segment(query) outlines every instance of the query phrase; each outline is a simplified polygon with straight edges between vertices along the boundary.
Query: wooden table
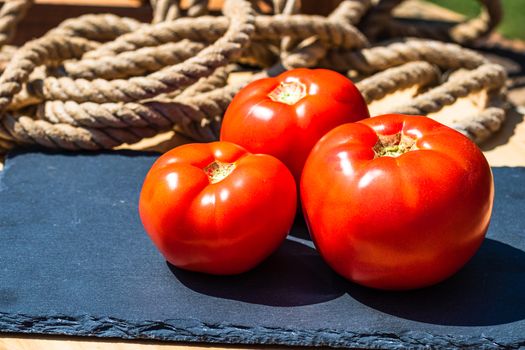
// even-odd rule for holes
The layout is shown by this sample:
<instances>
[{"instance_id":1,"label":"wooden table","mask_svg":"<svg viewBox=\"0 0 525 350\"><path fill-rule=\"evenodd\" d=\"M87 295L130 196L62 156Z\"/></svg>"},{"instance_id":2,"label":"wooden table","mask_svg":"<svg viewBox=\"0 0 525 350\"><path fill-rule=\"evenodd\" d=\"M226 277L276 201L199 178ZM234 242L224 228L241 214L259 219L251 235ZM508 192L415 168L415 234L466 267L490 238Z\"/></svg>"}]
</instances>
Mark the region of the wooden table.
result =
<instances>
[{"instance_id":1,"label":"wooden table","mask_svg":"<svg viewBox=\"0 0 525 350\"><path fill-rule=\"evenodd\" d=\"M121 15L129 16L145 21L151 18L151 10L143 4L142 0L37 0L37 4L30 11L26 20L23 25L25 30L21 31L17 34L16 42L21 43L32 37L40 35L66 18L80 15L89 12L111 12ZM214 346L202 344L178 344L149 341L128 341L108 339L95 339L74 337L3 335L0 339L0 350L11 350L15 349L26 350L41 349L52 350L113 349L160 349L171 350L194 349L235 349L246 348L242 346ZM525 88L512 90L509 94L510 99L518 107L509 111L507 121L501 130L482 146L483 151L492 166L525 166ZM162 135L151 140L147 140L137 147L161 150L169 149L185 140L171 133ZM64 2L77 5L67 8L53 6L49 4ZM220 7L219 0L212 3L214 7ZM257 347L251 346L250 348L264 349L269 347Z\"/></svg>"},{"instance_id":2,"label":"wooden table","mask_svg":"<svg viewBox=\"0 0 525 350\"><path fill-rule=\"evenodd\" d=\"M176 344L151 341L147 342L141 341L106 340L74 337L58 337L24 336L17 335L15 336L4 336L0 338L0 350L34 350L38 349L53 350L144 350L209 350L244 349L247 347L237 346L216 346L204 344L196 344L180 343ZM279 347L250 346L250 349L279 349Z\"/></svg>"}]
</instances>

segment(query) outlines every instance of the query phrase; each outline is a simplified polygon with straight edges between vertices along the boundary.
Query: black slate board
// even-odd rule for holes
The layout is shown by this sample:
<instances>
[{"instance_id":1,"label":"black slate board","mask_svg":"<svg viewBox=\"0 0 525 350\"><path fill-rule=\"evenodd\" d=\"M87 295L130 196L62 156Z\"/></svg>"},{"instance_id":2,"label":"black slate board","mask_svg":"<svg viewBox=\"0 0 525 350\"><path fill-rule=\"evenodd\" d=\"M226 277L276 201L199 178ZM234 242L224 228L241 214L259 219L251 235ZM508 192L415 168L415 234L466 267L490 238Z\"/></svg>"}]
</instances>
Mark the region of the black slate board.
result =
<instances>
[{"instance_id":1,"label":"black slate board","mask_svg":"<svg viewBox=\"0 0 525 350\"><path fill-rule=\"evenodd\" d=\"M435 287L407 293L390 293L371 290L348 283L337 276L324 264L312 247L303 222L298 220L291 235L279 250L256 270L237 277L213 277L180 271L167 265L143 231L137 212L137 202L142 179L157 155L141 153L63 154L28 152L10 154L0 180L0 332L78 335L127 338L151 338L168 340L252 344L317 345L400 349L413 348L517 349L525 345L525 168L494 168L496 187L496 202L488 237L476 257L456 276Z\"/></svg>"}]
</instances>

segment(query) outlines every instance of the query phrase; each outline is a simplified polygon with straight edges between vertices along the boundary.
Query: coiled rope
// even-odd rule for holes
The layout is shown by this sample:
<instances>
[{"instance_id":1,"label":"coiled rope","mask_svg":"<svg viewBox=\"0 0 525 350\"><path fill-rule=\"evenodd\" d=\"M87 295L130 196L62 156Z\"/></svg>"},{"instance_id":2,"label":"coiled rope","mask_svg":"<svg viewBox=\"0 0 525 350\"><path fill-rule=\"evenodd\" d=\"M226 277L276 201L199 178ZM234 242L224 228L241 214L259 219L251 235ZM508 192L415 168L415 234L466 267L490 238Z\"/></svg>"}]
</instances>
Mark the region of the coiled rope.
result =
<instances>
[{"instance_id":1,"label":"coiled rope","mask_svg":"<svg viewBox=\"0 0 525 350\"><path fill-rule=\"evenodd\" d=\"M27 0L7 0L0 11L0 68L3 72L0 78L0 152L5 152L19 144L36 144L49 148L73 150L109 149L124 144L130 144L162 132L175 129L196 140L207 141L217 139L223 113L234 95L247 81L231 83L230 75L249 64L251 70L258 69L251 79L274 74L285 69L300 67L323 67L340 71L358 80L357 84L369 104L399 90L417 85L417 95L408 102L393 106L391 111L412 114L435 113L459 99L483 91L487 91L487 102L478 113L451 119L449 124L479 143L498 130L505 118L505 113L498 103L504 94L506 75L503 67L490 63L476 52L459 45L467 44L491 31L501 18L501 5L497 0L482 0L483 10L479 17L460 23L432 27L424 22L397 19L392 12L403 0L344 0L328 17L300 14L300 0L273 0L266 3L273 13L260 13L261 2L244 0L226 0L222 16L210 16L206 0L192 0L184 10L178 0L151 0L155 15L151 24L108 14L83 16L67 20L40 38L28 42L19 48L7 45L16 27L33 1ZM466 70L461 74L450 74L458 70Z\"/></svg>"}]
</instances>

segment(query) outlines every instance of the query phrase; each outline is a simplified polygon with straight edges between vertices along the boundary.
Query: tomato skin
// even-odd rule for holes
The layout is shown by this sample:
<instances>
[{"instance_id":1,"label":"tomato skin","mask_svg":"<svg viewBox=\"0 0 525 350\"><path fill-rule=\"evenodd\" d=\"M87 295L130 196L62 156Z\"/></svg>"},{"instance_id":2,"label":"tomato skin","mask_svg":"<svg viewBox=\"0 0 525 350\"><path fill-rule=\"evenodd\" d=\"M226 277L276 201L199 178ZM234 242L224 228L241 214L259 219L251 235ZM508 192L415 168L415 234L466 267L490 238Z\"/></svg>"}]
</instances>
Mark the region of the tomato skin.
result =
<instances>
[{"instance_id":1,"label":"tomato skin","mask_svg":"<svg viewBox=\"0 0 525 350\"><path fill-rule=\"evenodd\" d=\"M221 275L242 273L254 267L272 253L285 238L294 220L297 198L295 181L286 166L272 156L252 154L241 147L227 142L214 142L207 144L189 144L177 147L161 156L151 168L144 181L139 202L140 216L145 229L159 250L171 264L184 269ZM203 169L215 161L235 164L235 168L227 177L213 184Z\"/></svg>"},{"instance_id":2,"label":"tomato skin","mask_svg":"<svg viewBox=\"0 0 525 350\"><path fill-rule=\"evenodd\" d=\"M426 117L397 115L385 115L338 127L328 133L317 143L306 162L300 185L302 204L312 237L320 254L335 271L350 280L368 287L391 290L402 290L419 288L435 284L449 277L461 268L475 253L482 243L490 221L494 192L493 179L489 164L477 146L462 134ZM400 132L416 139L416 150L411 150L396 158L387 156L375 158L374 146L378 140L377 134L391 135Z\"/></svg>"},{"instance_id":3,"label":"tomato skin","mask_svg":"<svg viewBox=\"0 0 525 350\"><path fill-rule=\"evenodd\" d=\"M361 94L349 79L338 73L324 69L309 69L301 68L288 71L274 78L265 78L250 83L235 96L228 108L223 119L220 137L221 141L229 141L240 145L254 153L261 153L273 155L285 163L298 181L307 156L314 145L326 132L339 125L360 120L369 117L368 108ZM281 83L300 82L306 87L306 96L292 105L273 100L269 96Z\"/></svg>"}]
</instances>

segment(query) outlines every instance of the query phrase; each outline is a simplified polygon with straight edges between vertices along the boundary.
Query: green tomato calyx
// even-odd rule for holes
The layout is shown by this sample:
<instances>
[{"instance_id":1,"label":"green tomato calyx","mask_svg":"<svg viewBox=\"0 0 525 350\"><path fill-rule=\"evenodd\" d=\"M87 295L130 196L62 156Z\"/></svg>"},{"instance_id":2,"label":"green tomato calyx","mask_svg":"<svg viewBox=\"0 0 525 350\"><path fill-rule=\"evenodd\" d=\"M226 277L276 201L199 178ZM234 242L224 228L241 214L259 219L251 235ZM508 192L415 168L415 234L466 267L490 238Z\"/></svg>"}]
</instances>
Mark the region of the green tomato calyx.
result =
<instances>
[{"instance_id":1,"label":"green tomato calyx","mask_svg":"<svg viewBox=\"0 0 525 350\"><path fill-rule=\"evenodd\" d=\"M306 96L306 87L303 83L296 81L290 82L282 82L273 90L268 94L269 98L274 101L284 103L289 105L293 105Z\"/></svg>"},{"instance_id":2,"label":"green tomato calyx","mask_svg":"<svg viewBox=\"0 0 525 350\"><path fill-rule=\"evenodd\" d=\"M375 158L384 157L398 157L405 153L418 149L417 148L415 139L411 137L401 133L391 135L384 135L378 134L378 140L374 147Z\"/></svg>"},{"instance_id":3,"label":"green tomato calyx","mask_svg":"<svg viewBox=\"0 0 525 350\"><path fill-rule=\"evenodd\" d=\"M208 177L211 184L217 183L228 177L231 173L236 167L235 163L227 163L215 160L204 168L203 170Z\"/></svg>"}]
</instances>

